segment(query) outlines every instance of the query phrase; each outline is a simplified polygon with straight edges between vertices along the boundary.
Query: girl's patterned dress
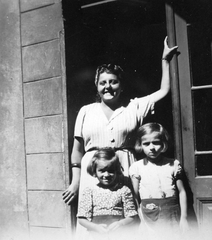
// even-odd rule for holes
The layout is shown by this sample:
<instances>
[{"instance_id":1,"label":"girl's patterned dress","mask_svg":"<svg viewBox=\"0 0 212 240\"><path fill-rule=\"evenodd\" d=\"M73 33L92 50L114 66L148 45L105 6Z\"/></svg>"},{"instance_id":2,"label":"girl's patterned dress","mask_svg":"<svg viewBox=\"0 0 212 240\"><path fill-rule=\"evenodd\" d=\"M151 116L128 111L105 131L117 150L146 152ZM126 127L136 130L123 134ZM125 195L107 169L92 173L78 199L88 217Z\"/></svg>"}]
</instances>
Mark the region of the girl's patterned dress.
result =
<instances>
[{"instance_id":1,"label":"girl's patterned dress","mask_svg":"<svg viewBox=\"0 0 212 240\"><path fill-rule=\"evenodd\" d=\"M120 183L111 189L101 187L97 184L92 188L88 187L84 189L79 205L78 212L77 216L85 218L89 220L98 224L106 224L107 226L114 222L127 217L133 217L137 215L136 207L135 206L133 197L131 191L127 186ZM110 240L111 238L115 239L116 234L110 233L104 236L100 236L100 235L96 233L92 233L92 236L98 238L107 236ZM125 232L125 236L127 228L129 234L129 230L126 225L118 233L119 236ZM117 234L117 232L114 233Z\"/></svg>"}]
</instances>

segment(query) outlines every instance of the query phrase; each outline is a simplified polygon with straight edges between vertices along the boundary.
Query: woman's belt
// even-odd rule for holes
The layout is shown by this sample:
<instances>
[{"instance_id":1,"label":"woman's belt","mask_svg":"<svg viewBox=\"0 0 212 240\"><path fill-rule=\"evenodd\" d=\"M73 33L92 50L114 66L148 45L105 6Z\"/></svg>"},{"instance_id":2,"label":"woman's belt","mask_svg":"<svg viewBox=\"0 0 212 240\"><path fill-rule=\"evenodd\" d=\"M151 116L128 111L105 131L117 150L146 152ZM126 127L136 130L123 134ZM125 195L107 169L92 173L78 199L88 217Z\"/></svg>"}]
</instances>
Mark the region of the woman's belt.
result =
<instances>
[{"instance_id":1,"label":"woman's belt","mask_svg":"<svg viewBox=\"0 0 212 240\"><path fill-rule=\"evenodd\" d=\"M95 151L97 151L101 149L107 148L112 149L116 152L117 151L132 151L130 152L134 151L134 148L130 147L126 147L128 146L124 147L93 147L89 148L86 152Z\"/></svg>"}]
</instances>

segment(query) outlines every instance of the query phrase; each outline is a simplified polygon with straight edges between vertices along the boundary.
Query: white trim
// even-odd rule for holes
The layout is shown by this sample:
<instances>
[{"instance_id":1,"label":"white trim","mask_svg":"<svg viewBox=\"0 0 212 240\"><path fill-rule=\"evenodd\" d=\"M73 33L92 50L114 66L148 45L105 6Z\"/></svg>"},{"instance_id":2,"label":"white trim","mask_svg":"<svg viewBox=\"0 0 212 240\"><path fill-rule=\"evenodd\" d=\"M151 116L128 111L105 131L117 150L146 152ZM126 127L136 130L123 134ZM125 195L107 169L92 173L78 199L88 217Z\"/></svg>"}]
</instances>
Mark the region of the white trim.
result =
<instances>
[{"instance_id":1,"label":"white trim","mask_svg":"<svg viewBox=\"0 0 212 240\"><path fill-rule=\"evenodd\" d=\"M81 6L82 10L84 8L86 8L98 5L107 3L116 1L118 0L103 0L105 1L101 1L94 3L88 4Z\"/></svg>"}]
</instances>

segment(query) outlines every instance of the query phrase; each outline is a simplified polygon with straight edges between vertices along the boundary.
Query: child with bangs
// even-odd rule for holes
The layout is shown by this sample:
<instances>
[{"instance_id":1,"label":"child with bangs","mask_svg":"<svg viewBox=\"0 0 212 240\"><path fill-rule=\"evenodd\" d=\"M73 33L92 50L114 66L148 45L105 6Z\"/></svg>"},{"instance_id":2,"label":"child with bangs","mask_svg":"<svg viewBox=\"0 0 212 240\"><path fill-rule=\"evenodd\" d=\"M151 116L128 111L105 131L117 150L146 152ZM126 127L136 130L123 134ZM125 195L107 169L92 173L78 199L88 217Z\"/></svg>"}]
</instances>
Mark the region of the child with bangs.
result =
<instances>
[{"instance_id":1,"label":"child with bangs","mask_svg":"<svg viewBox=\"0 0 212 240\"><path fill-rule=\"evenodd\" d=\"M163 155L166 151L168 147L169 139L168 133L164 127L157 123L147 123L139 128L136 146L137 151L145 154L146 157L132 164L129 170L136 198L140 212L140 215L142 220L140 229L143 229L142 235L145 235L145 239L181 239L183 235L188 232L187 211L187 197L183 182L183 170L179 161L175 159L168 158Z\"/></svg>"},{"instance_id":2,"label":"child with bangs","mask_svg":"<svg viewBox=\"0 0 212 240\"><path fill-rule=\"evenodd\" d=\"M116 239L121 236L127 239L127 234L129 237L130 229L128 226L132 226L135 221L137 214L136 208L132 193L129 187L125 183L120 162L115 152L112 148L103 148L96 151L87 168L87 172L98 180L94 187L88 187L84 189L82 196L79 202L78 212L77 216L80 224L87 229L90 234L90 239ZM87 235L85 239L89 239Z\"/></svg>"}]
</instances>

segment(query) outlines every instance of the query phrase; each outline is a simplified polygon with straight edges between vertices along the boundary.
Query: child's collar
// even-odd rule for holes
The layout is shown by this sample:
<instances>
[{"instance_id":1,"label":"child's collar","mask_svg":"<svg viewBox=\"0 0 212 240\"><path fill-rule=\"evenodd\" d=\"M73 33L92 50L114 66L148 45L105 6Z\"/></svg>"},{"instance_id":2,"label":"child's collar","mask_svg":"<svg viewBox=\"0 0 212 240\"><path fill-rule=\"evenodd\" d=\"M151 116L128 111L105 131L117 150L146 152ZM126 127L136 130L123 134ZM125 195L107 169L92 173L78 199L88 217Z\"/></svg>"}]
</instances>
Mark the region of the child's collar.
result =
<instances>
[{"instance_id":1,"label":"child's collar","mask_svg":"<svg viewBox=\"0 0 212 240\"><path fill-rule=\"evenodd\" d=\"M159 157L155 162L154 159L149 160L149 159L145 157L144 160L144 164L147 165L148 163L149 162L155 165L161 166L162 165L163 165L164 160L164 156L162 155L160 155L160 159Z\"/></svg>"}]
</instances>

